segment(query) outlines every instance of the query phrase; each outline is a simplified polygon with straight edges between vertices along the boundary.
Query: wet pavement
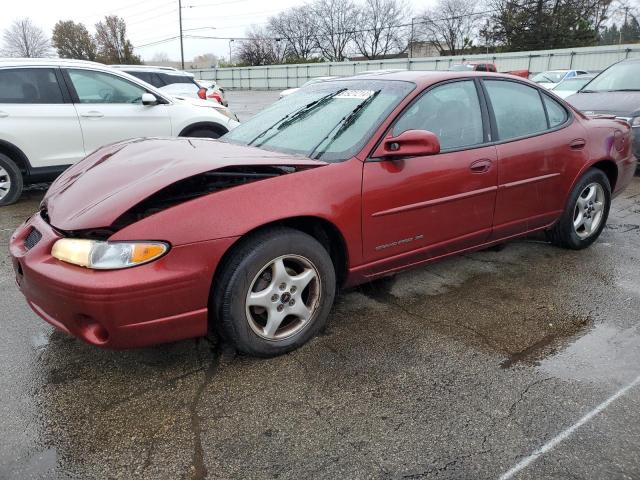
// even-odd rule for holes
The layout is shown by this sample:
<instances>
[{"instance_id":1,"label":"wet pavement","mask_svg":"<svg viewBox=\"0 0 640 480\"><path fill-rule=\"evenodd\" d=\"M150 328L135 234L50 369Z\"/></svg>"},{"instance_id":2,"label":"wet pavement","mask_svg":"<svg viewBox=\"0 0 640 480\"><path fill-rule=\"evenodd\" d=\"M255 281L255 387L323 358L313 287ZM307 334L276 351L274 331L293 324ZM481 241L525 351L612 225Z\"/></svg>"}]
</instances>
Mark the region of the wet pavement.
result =
<instances>
[{"instance_id":1,"label":"wet pavement","mask_svg":"<svg viewBox=\"0 0 640 480\"><path fill-rule=\"evenodd\" d=\"M43 190L28 191L18 204L0 210L0 310L2 317L0 396L0 478L113 478L254 479L344 478L473 479L498 478L544 445L546 450L511 478L526 479L555 478L597 479L640 478L640 386L634 385L610 403L602 404L640 376L640 177L614 202L607 228L597 243L582 252L560 250L535 237L509 243L503 250L473 253L401 274L339 294L326 331L299 351L267 361L238 356L227 346L202 339L125 352L104 351L83 344L56 331L32 314L15 286L7 251L8 238L15 226L36 209ZM273 92L230 92L231 106L242 104L245 112L274 98Z\"/></svg>"}]
</instances>

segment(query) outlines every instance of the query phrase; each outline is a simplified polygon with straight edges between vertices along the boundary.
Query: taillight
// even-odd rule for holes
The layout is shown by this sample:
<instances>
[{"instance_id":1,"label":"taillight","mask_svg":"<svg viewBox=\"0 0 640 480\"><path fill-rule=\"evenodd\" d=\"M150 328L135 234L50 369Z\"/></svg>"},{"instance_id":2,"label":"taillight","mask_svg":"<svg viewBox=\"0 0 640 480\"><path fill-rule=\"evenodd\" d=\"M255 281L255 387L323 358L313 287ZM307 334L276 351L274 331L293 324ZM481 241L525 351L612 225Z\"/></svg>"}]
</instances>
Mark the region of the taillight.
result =
<instances>
[{"instance_id":1,"label":"taillight","mask_svg":"<svg viewBox=\"0 0 640 480\"><path fill-rule=\"evenodd\" d=\"M217 101L218 103L222 104L222 98L220 94L218 92L212 91L208 96L209 99L213 99Z\"/></svg>"},{"instance_id":2,"label":"taillight","mask_svg":"<svg viewBox=\"0 0 640 480\"><path fill-rule=\"evenodd\" d=\"M206 100L206 95L207 89L203 87L198 90L198 97L201 99Z\"/></svg>"}]
</instances>

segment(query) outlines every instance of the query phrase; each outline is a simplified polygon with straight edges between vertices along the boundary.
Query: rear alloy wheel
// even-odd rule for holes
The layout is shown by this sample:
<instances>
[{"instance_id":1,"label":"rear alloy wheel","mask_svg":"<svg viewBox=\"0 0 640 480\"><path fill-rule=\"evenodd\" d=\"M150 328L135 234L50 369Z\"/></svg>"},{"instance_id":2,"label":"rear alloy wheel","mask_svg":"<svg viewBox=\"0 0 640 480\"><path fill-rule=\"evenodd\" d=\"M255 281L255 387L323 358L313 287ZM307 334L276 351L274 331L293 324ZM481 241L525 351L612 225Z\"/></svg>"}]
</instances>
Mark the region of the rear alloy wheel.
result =
<instances>
[{"instance_id":1,"label":"rear alloy wheel","mask_svg":"<svg viewBox=\"0 0 640 480\"><path fill-rule=\"evenodd\" d=\"M0 153L0 206L9 205L16 202L22 193L23 185L23 181L21 172L12 160L8 157Z\"/></svg>"},{"instance_id":2,"label":"rear alloy wheel","mask_svg":"<svg viewBox=\"0 0 640 480\"><path fill-rule=\"evenodd\" d=\"M211 307L213 326L241 352L257 356L268 357L285 353L299 347L315 336L326 324L335 293L336 284L334 267L327 250L313 237L294 229L279 227L260 232L242 240L225 261L215 281Z\"/></svg>"},{"instance_id":3,"label":"rear alloy wheel","mask_svg":"<svg viewBox=\"0 0 640 480\"><path fill-rule=\"evenodd\" d=\"M605 226L609 211L611 198L611 189L608 177L600 170L591 168L580 180L571 192L566 210L558 221L547 233L552 243L563 248L578 249L586 248L596 240Z\"/></svg>"}]
</instances>

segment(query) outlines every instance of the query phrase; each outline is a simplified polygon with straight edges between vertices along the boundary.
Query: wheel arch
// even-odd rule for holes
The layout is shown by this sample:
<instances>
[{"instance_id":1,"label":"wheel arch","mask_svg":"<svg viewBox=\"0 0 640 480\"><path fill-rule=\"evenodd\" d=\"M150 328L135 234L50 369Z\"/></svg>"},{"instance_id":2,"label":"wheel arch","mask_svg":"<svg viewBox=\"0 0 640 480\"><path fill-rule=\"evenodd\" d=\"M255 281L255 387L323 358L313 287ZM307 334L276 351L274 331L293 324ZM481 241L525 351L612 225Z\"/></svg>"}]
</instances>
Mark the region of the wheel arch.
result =
<instances>
[{"instance_id":1,"label":"wheel arch","mask_svg":"<svg viewBox=\"0 0 640 480\"><path fill-rule=\"evenodd\" d=\"M346 242L342 233L333 223L323 218L314 216L298 216L281 219L255 227L238 238L226 251L218 263L213 276L212 289L230 257L241 242L245 241L256 234L272 228L281 227L288 227L305 233L314 238L326 248L333 263L336 275L336 285L340 289L347 279L348 267L348 258Z\"/></svg>"},{"instance_id":2,"label":"wheel arch","mask_svg":"<svg viewBox=\"0 0 640 480\"><path fill-rule=\"evenodd\" d=\"M18 167L20 171L25 178L29 175L31 168L28 158L20 148L13 144L9 142L4 140L0 140L0 153L1 153L9 157Z\"/></svg>"},{"instance_id":3,"label":"wheel arch","mask_svg":"<svg viewBox=\"0 0 640 480\"><path fill-rule=\"evenodd\" d=\"M202 122L198 122L188 125L182 129L178 136L182 137L187 135L192 132L199 129L207 129L212 130L221 135L228 133L228 129L220 124L213 122L204 121Z\"/></svg>"},{"instance_id":4,"label":"wheel arch","mask_svg":"<svg viewBox=\"0 0 640 480\"><path fill-rule=\"evenodd\" d=\"M618 169L617 165L613 160L609 159L603 159L589 166L590 169L593 168L601 170L607 177L609 181L612 194L615 190L616 185L618 178ZM587 171L589 170L585 170L581 176Z\"/></svg>"}]
</instances>

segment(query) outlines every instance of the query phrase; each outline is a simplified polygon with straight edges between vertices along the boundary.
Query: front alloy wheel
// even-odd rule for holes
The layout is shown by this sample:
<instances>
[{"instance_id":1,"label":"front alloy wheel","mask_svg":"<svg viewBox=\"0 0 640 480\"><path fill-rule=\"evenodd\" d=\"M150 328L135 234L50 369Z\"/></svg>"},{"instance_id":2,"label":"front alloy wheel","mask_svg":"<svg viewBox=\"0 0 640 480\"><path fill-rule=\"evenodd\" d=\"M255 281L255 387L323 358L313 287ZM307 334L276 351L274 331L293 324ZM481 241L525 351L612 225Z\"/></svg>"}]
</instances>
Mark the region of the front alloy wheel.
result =
<instances>
[{"instance_id":1,"label":"front alloy wheel","mask_svg":"<svg viewBox=\"0 0 640 480\"><path fill-rule=\"evenodd\" d=\"M268 357L285 353L299 347L315 336L325 326L333 302L336 286L336 277L333 263L326 248L313 237L298 230L286 227L274 227L252 234L241 240L226 257L216 276L210 304L210 324L241 352L257 356Z\"/></svg>"},{"instance_id":2,"label":"front alloy wheel","mask_svg":"<svg viewBox=\"0 0 640 480\"><path fill-rule=\"evenodd\" d=\"M253 280L246 297L246 316L250 326L257 335L268 340L278 340L294 335L304 328L313 317L320 303L322 288L317 269L307 258L296 255L285 255L277 258L265 265Z\"/></svg>"}]
</instances>

